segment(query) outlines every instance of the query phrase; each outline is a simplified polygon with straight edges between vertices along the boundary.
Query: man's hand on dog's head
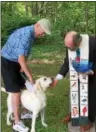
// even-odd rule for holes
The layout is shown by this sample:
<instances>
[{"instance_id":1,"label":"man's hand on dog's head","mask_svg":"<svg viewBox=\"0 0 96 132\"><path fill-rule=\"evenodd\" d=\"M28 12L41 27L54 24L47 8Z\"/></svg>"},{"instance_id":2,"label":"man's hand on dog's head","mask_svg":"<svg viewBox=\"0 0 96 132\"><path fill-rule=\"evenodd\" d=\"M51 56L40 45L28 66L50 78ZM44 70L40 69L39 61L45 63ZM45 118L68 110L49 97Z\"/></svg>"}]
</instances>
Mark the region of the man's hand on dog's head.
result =
<instances>
[{"instance_id":1,"label":"man's hand on dog's head","mask_svg":"<svg viewBox=\"0 0 96 132\"><path fill-rule=\"evenodd\" d=\"M29 79L29 80L31 84L34 84L35 82L31 76Z\"/></svg>"}]
</instances>

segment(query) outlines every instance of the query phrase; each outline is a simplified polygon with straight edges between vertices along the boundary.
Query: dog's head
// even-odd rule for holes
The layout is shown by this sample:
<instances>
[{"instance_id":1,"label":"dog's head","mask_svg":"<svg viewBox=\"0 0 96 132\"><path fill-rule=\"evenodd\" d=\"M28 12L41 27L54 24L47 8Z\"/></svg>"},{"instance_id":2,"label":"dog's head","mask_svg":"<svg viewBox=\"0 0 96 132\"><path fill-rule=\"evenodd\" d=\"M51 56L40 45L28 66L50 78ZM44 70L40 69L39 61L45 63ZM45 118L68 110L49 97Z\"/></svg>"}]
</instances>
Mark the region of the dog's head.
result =
<instances>
[{"instance_id":1,"label":"dog's head","mask_svg":"<svg viewBox=\"0 0 96 132\"><path fill-rule=\"evenodd\" d=\"M35 85L36 88L42 90L42 91L46 91L48 87L50 87L53 82L53 78L44 76L45 77L42 77L36 80Z\"/></svg>"}]
</instances>

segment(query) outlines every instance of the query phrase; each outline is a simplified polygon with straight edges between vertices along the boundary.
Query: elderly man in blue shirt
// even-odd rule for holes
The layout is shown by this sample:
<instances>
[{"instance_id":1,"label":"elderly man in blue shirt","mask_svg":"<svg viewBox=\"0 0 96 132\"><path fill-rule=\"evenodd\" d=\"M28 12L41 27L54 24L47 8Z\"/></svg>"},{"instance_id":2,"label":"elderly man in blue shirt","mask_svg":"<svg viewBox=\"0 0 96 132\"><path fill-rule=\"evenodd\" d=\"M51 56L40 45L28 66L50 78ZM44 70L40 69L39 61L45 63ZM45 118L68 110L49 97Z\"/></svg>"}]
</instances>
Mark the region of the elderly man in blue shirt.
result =
<instances>
[{"instance_id":1,"label":"elderly man in blue shirt","mask_svg":"<svg viewBox=\"0 0 96 132\"><path fill-rule=\"evenodd\" d=\"M27 77L28 77L29 81L33 84L34 83L32 75L28 66L26 62L27 62L26 59L28 56L30 52L30 50L34 42L35 38L37 38L45 35L46 34L51 35L51 25L49 20L44 18L40 20L36 22L36 24L20 28L14 31L9 37L6 43L2 49L1 54L1 72L5 86L6 91L12 93L12 100L13 112L15 121L13 125L13 129L19 132L23 131L27 131L26 132L30 129L27 127L20 121L19 117L19 113L20 95L20 90L24 87L25 81L22 77L20 73L21 68L22 69ZM23 114L21 118L23 119L26 118L32 118L32 114L28 113L24 114Z\"/></svg>"}]
</instances>

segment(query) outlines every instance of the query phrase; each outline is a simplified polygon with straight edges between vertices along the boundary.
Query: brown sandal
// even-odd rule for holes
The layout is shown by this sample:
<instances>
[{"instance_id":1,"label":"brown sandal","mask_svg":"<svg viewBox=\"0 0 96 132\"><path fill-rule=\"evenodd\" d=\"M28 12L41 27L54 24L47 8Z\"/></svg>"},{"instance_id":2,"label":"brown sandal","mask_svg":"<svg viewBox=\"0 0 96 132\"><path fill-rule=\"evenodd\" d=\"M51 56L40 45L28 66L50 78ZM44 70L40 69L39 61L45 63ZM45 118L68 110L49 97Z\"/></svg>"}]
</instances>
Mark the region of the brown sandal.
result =
<instances>
[{"instance_id":1,"label":"brown sandal","mask_svg":"<svg viewBox=\"0 0 96 132\"><path fill-rule=\"evenodd\" d=\"M80 128L81 132L87 131L91 129L93 125L93 123L89 123L88 125L80 126Z\"/></svg>"},{"instance_id":2,"label":"brown sandal","mask_svg":"<svg viewBox=\"0 0 96 132\"><path fill-rule=\"evenodd\" d=\"M65 117L64 118L61 122L66 123L70 122L71 120L71 113L70 113Z\"/></svg>"}]
</instances>

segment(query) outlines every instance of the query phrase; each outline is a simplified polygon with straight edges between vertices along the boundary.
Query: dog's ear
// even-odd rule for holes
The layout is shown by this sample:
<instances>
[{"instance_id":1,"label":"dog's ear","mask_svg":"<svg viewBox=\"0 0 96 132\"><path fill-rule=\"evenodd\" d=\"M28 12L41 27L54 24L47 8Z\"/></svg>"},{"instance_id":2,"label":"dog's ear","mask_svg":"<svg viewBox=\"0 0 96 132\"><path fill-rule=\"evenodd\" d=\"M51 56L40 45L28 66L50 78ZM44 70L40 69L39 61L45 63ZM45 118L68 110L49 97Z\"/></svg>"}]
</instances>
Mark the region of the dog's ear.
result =
<instances>
[{"instance_id":1,"label":"dog's ear","mask_svg":"<svg viewBox=\"0 0 96 132\"><path fill-rule=\"evenodd\" d=\"M40 88L40 84L39 80L40 79L36 80L35 85L38 90Z\"/></svg>"}]
</instances>

